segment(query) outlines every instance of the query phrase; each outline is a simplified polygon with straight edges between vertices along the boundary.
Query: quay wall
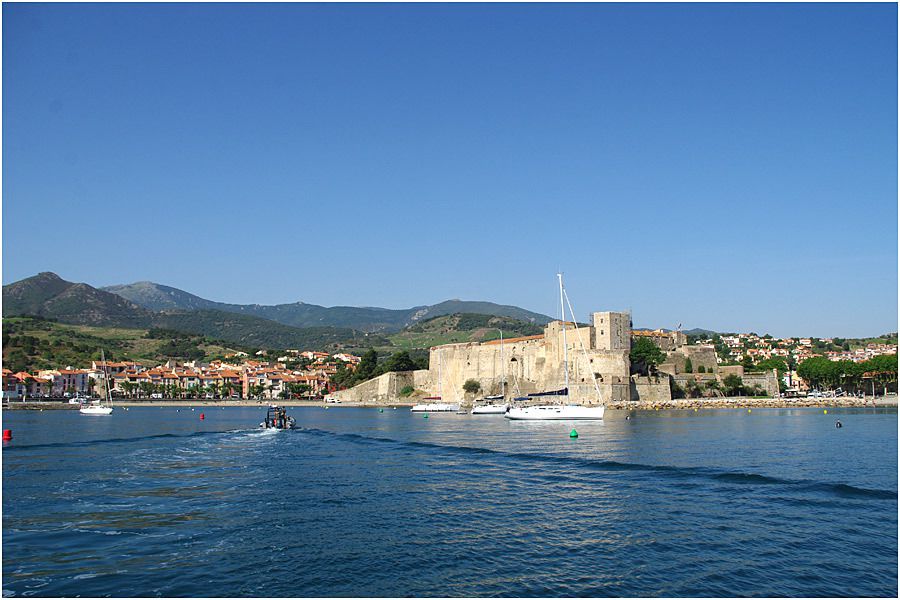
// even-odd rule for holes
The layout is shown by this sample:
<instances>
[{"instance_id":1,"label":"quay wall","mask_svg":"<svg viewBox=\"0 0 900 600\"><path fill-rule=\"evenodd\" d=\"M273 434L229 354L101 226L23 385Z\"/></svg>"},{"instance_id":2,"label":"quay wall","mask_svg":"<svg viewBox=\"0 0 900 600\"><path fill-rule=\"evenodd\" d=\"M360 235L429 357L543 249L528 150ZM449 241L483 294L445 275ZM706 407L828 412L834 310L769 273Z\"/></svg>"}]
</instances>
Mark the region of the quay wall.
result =
<instances>
[{"instance_id":1,"label":"quay wall","mask_svg":"<svg viewBox=\"0 0 900 600\"><path fill-rule=\"evenodd\" d=\"M649 403L657 403L668 402L672 400L671 392L670 377L666 374L658 374L660 375L642 376L635 375L630 378L630 401L634 402Z\"/></svg>"}]
</instances>

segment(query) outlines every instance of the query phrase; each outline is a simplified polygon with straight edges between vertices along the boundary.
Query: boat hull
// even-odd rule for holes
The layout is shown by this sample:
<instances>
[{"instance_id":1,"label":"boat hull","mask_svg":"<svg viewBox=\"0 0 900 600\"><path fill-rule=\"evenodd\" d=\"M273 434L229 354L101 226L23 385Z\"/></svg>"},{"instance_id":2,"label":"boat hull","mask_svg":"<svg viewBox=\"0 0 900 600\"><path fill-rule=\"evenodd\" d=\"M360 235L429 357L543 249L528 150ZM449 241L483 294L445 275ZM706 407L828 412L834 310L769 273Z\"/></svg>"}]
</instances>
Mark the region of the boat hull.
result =
<instances>
[{"instance_id":1,"label":"boat hull","mask_svg":"<svg viewBox=\"0 0 900 600\"><path fill-rule=\"evenodd\" d=\"M79 413L86 415L100 416L109 415L112 413L113 409L112 407L95 406L85 407L79 409Z\"/></svg>"},{"instance_id":2,"label":"boat hull","mask_svg":"<svg viewBox=\"0 0 900 600\"><path fill-rule=\"evenodd\" d=\"M504 414L508 411L508 406L504 404L500 405L489 405L477 406L472 409L471 414L475 415L482 414Z\"/></svg>"},{"instance_id":3,"label":"boat hull","mask_svg":"<svg viewBox=\"0 0 900 600\"><path fill-rule=\"evenodd\" d=\"M439 403L432 403L430 404L422 404L413 406L410 410L412 412L455 412L459 410L459 404Z\"/></svg>"},{"instance_id":4,"label":"boat hull","mask_svg":"<svg viewBox=\"0 0 900 600\"><path fill-rule=\"evenodd\" d=\"M605 406L592 407L575 405L543 405L515 408L511 408L504 416L512 420L603 420Z\"/></svg>"}]
</instances>

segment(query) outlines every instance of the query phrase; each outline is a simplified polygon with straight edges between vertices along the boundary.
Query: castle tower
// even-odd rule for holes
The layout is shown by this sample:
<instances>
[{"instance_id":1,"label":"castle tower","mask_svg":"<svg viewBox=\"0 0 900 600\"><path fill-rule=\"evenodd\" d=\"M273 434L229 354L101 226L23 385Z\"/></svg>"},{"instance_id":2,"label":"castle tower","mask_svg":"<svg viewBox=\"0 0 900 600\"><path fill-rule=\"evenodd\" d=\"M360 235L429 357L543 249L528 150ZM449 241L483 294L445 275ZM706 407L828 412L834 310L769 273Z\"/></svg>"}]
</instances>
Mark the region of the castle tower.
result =
<instances>
[{"instance_id":1,"label":"castle tower","mask_svg":"<svg viewBox=\"0 0 900 600\"><path fill-rule=\"evenodd\" d=\"M600 350L606 350L631 352L631 319L629 313L604 311L592 313L595 336L595 349Z\"/></svg>"}]
</instances>

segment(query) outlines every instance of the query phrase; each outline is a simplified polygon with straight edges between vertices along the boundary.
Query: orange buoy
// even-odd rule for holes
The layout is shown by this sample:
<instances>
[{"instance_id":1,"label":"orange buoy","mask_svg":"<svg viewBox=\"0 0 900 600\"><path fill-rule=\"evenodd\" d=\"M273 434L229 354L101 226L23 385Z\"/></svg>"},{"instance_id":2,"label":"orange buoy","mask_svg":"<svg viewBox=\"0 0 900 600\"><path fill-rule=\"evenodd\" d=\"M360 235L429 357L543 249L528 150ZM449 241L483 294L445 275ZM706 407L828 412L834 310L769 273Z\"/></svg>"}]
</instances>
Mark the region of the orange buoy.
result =
<instances>
[{"instance_id":1,"label":"orange buoy","mask_svg":"<svg viewBox=\"0 0 900 600\"><path fill-rule=\"evenodd\" d=\"M200 420L204 420L205 419L205 415L206 414L202 413L200 415Z\"/></svg>"},{"instance_id":2,"label":"orange buoy","mask_svg":"<svg viewBox=\"0 0 900 600\"><path fill-rule=\"evenodd\" d=\"M3 432L3 440L11 440L12 438L12 433L10 429L4 429Z\"/></svg>"}]
</instances>

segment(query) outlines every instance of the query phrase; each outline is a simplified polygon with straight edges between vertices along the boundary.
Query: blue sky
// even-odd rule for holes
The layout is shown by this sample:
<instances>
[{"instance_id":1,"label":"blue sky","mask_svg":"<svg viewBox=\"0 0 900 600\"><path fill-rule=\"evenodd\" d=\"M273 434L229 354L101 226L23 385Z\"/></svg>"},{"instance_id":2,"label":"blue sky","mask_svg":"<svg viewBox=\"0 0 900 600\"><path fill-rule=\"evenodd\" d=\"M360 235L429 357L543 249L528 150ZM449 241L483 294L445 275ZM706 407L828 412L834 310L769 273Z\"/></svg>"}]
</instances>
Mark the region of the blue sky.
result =
<instances>
[{"instance_id":1,"label":"blue sky","mask_svg":"<svg viewBox=\"0 0 900 600\"><path fill-rule=\"evenodd\" d=\"M288 302L402 308L454 298L496 301L556 315L555 272L562 268L576 311L632 309L635 325L769 332L775 335L863 336L897 330L897 7L893 4L363 5L3 4L3 283L47 270L98 286L149 279L220 301L266 304Z\"/></svg>"}]
</instances>

